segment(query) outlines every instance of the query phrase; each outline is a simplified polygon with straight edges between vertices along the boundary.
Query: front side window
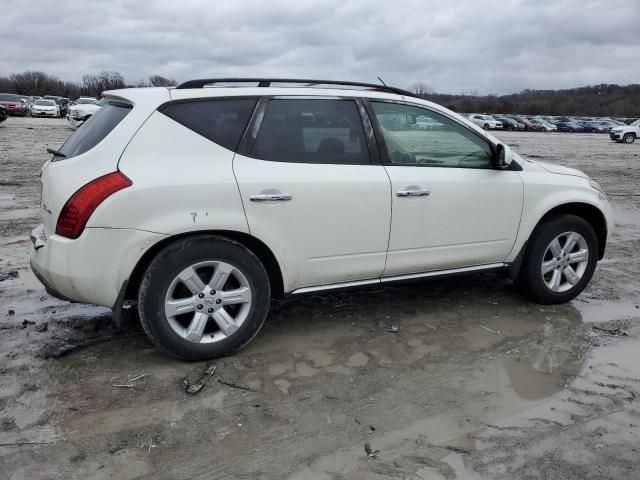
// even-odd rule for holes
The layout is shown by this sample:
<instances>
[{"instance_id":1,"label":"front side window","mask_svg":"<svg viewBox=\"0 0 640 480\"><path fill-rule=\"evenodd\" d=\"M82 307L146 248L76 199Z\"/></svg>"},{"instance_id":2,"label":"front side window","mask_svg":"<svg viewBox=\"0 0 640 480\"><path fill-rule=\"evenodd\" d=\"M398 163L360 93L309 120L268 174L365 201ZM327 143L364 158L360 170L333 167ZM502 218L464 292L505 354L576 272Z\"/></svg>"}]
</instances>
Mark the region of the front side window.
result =
<instances>
[{"instance_id":1,"label":"front side window","mask_svg":"<svg viewBox=\"0 0 640 480\"><path fill-rule=\"evenodd\" d=\"M390 163L395 164L438 167L461 168L491 168L493 155L489 143L470 130L452 119L428 109L414 106L384 102L372 102L372 107L382 131ZM434 127L427 130L420 127L426 117Z\"/></svg>"},{"instance_id":2,"label":"front side window","mask_svg":"<svg viewBox=\"0 0 640 480\"><path fill-rule=\"evenodd\" d=\"M286 162L340 164L358 164L369 163L369 154L363 124L356 104L354 100L328 99L273 99L267 104L263 119L250 155L259 159Z\"/></svg>"},{"instance_id":3,"label":"front side window","mask_svg":"<svg viewBox=\"0 0 640 480\"><path fill-rule=\"evenodd\" d=\"M70 136L60 150L67 158L83 154L94 147L106 137L131 110L131 106L118 104L108 104L93 115Z\"/></svg>"}]
</instances>

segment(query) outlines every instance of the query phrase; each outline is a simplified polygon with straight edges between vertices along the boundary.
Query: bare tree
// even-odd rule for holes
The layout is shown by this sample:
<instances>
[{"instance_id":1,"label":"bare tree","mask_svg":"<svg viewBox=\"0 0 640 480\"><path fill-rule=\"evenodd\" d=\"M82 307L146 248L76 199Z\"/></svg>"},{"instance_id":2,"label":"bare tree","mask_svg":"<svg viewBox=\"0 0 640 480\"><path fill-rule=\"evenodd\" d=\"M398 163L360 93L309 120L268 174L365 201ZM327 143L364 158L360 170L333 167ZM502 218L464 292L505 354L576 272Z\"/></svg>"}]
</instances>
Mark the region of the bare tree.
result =
<instances>
[{"instance_id":1,"label":"bare tree","mask_svg":"<svg viewBox=\"0 0 640 480\"><path fill-rule=\"evenodd\" d=\"M413 85L413 89L416 94L420 97L426 97L433 94L434 92L431 86L424 82L418 82Z\"/></svg>"},{"instance_id":2,"label":"bare tree","mask_svg":"<svg viewBox=\"0 0 640 480\"><path fill-rule=\"evenodd\" d=\"M169 79L159 75L153 75L149 76L149 81L151 85L151 86L158 87L163 87L176 86L177 82L173 79Z\"/></svg>"}]
</instances>

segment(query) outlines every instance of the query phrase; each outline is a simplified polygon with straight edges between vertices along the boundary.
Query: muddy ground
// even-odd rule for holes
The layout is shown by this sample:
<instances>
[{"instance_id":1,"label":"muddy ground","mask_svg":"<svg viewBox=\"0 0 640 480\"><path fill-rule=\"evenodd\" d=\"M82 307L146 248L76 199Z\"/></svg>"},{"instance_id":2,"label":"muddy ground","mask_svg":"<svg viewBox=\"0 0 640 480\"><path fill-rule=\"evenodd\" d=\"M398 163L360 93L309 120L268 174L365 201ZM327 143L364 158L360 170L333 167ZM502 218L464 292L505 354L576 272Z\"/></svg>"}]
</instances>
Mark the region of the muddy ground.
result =
<instances>
[{"instance_id":1,"label":"muddy ground","mask_svg":"<svg viewBox=\"0 0 640 480\"><path fill-rule=\"evenodd\" d=\"M0 477L8 479L245 479L250 478L285 479L616 479L640 478L640 196L640 144L614 145L605 135L498 132L498 136L525 156L581 168L602 184L613 204L618 227L587 291L567 305L543 307L521 298L509 281L494 274L356 292L293 298L274 305L264 330L245 351L217 363L217 372L199 394L189 397L182 388L185 375L196 376L206 365L179 362L157 353L132 320L126 326L127 332L56 359L45 359L47 349L67 340L112 336L108 309L64 303L47 295L28 269L28 232L38 221L37 177L48 146L57 147L71 133L64 120L9 118L0 128ZM142 374L131 388L114 387ZM390 323L401 327L398 333L389 332ZM368 443L373 455L364 452Z\"/></svg>"}]
</instances>

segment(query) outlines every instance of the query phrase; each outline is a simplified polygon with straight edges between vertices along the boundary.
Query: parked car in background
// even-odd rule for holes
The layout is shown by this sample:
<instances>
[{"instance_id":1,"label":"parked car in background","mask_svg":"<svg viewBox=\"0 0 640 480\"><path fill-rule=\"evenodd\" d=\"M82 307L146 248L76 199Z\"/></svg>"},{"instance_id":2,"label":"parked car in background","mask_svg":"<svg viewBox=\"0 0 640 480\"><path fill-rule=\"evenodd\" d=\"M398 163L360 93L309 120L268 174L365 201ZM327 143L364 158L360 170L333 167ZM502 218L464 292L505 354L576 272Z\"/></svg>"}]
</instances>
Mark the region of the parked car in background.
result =
<instances>
[{"instance_id":1,"label":"parked car in background","mask_svg":"<svg viewBox=\"0 0 640 480\"><path fill-rule=\"evenodd\" d=\"M550 123L540 118L535 118L529 117L529 121L533 124L539 127L539 130L542 131L546 132L557 131L557 129L556 125Z\"/></svg>"},{"instance_id":2,"label":"parked car in background","mask_svg":"<svg viewBox=\"0 0 640 480\"><path fill-rule=\"evenodd\" d=\"M6 110L9 115L13 115L26 116L27 111L19 95L15 94L0 93L0 103Z\"/></svg>"},{"instance_id":3,"label":"parked car in background","mask_svg":"<svg viewBox=\"0 0 640 480\"><path fill-rule=\"evenodd\" d=\"M35 101L31 108L31 116L36 117L60 117L60 108L54 100L48 99L41 99Z\"/></svg>"},{"instance_id":4,"label":"parked car in background","mask_svg":"<svg viewBox=\"0 0 640 480\"><path fill-rule=\"evenodd\" d=\"M592 133L607 133L608 129L594 121L579 121L578 124L584 127L586 131L588 131Z\"/></svg>"},{"instance_id":5,"label":"parked car in background","mask_svg":"<svg viewBox=\"0 0 640 480\"><path fill-rule=\"evenodd\" d=\"M629 125L620 126L614 127L610 130L610 138L617 142L622 142L628 144L633 144L636 138L640 138L640 119L633 122Z\"/></svg>"},{"instance_id":6,"label":"parked car in background","mask_svg":"<svg viewBox=\"0 0 640 480\"><path fill-rule=\"evenodd\" d=\"M532 123L530 120L525 117L511 115L509 118L512 118L521 123L525 126L525 130L530 131L540 131L542 130L541 125Z\"/></svg>"},{"instance_id":7,"label":"parked car in background","mask_svg":"<svg viewBox=\"0 0 640 480\"><path fill-rule=\"evenodd\" d=\"M604 128L606 132L608 132L613 128L618 126L622 126L623 125L619 125L615 122L608 120L596 120L596 124Z\"/></svg>"},{"instance_id":8,"label":"parked car in background","mask_svg":"<svg viewBox=\"0 0 640 480\"><path fill-rule=\"evenodd\" d=\"M94 98L88 98L82 97L77 100L75 105L71 105L68 110L66 117L71 125L76 128L83 124L87 120L106 103L104 100L99 101Z\"/></svg>"},{"instance_id":9,"label":"parked car in background","mask_svg":"<svg viewBox=\"0 0 640 480\"><path fill-rule=\"evenodd\" d=\"M533 299L545 305L571 301L585 289L602 257L613 222L610 205L600 185L576 169L523 159L497 138L442 106L424 100L407 91L379 85L332 82L334 88L309 88L305 85L332 83L327 81L258 79L253 86L210 88L218 79L188 81L174 89L154 88L127 89L104 92L108 103L76 131L41 169L41 212L44 223L32 231L31 268L50 293L63 299L111 307L117 322L124 302L136 302L144 330L162 351L189 361L230 355L252 341L263 325L273 299L297 294L479 272L504 271ZM416 117L429 117L444 127L429 131L415 130ZM394 130L387 129L381 120L395 117Z\"/></svg>"},{"instance_id":10,"label":"parked car in background","mask_svg":"<svg viewBox=\"0 0 640 480\"><path fill-rule=\"evenodd\" d=\"M8 116L8 114L4 106L0 105L0 123L6 120Z\"/></svg>"},{"instance_id":11,"label":"parked car in background","mask_svg":"<svg viewBox=\"0 0 640 480\"><path fill-rule=\"evenodd\" d=\"M485 130L494 129L502 129L503 127L502 123L493 118L492 116L483 114L473 114L468 117L471 121Z\"/></svg>"},{"instance_id":12,"label":"parked car in background","mask_svg":"<svg viewBox=\"0 0 640 480\"><path fill-rule=\"evenodd\" d=\"M66 116L68 109L69 103L69 99L64 97L48 95L43 96L44 99L54 100L59 107L61 117Z\"/></svg>"},{"instance_id":13,"label":"parked car in background","mask_svg":"<svg viewBox=\"0 0 640 480\"><path fill-rule=\"evenodd\" d=\"M525 125L522 123L520 123L514 119L504 116L494 116L492 117L496 120L501 122L503 126L503 129L508 130L516 131L517 130L525 130Z\"/></svg>"},{"instance_id":14,"label":"parked car in background","mask_svg":"<svg viewBox=\"0 0 640 480\"><path fill-rule=\"evenodd\" d=\"M589 130L584 127L576 122L568 121L562 121L556 123L556 126L559 132L571 132L573 133L578 132L585 132Z\"/></svg>"}]
</instances>

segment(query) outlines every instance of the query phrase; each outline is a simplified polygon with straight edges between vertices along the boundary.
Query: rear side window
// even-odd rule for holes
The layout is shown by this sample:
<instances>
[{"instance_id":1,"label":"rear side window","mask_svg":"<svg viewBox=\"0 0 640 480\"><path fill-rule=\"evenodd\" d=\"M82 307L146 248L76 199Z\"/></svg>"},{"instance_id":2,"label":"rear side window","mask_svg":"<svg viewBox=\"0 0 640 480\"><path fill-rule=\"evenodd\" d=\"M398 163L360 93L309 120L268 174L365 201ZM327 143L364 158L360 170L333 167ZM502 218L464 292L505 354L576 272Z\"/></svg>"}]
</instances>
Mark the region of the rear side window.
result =
<instances>
[{"instance_id":1,"label":"rear side window","mask_svg":"<svg viewBox=\"0 0 640 480\"><path fill-rule=\"evenodd\" d=\"M77 156L82 154L93 148L105 138L131 110L131 105L115 104L107 104L94 114L70 136L60 150L67 158Z\"/></svg>"},{"instance_id":2,"label":"rear side window","mask_svg":"<svg viewBox=\"0 0 640 480\"><path fill-rule=\"evenodd\" d=\"M218 99L211 100L169 104L163 107L160 111L177 122L217 144L233 151L237 149L243 134L257 101L256 99Z\"/></svg>"},{"instance_id":3,"label":"rear side window","mask_svg":"<svg viewBox=\"0 0 640 480\"><path fill-rule=\"evenodd\" d=\"M311 99L274 99L268 103L251 155L264 160L304 163L351 164L369 163L369 154L362 121L355 100Z\"/></svg>"}]
</instances>

